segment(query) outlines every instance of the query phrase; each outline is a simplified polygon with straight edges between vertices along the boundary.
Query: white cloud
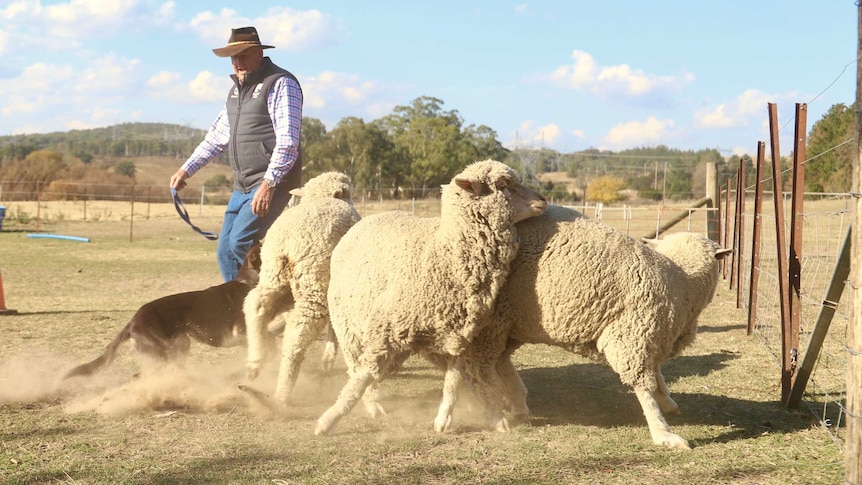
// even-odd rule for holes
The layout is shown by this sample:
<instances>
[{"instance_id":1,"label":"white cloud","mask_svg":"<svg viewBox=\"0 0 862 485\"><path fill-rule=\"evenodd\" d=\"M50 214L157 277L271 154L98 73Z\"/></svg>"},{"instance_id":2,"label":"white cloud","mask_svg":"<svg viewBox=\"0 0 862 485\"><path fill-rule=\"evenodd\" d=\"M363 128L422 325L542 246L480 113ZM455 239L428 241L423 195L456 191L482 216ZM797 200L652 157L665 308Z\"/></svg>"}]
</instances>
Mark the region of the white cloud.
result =
<instances>
[{"instance_id":1,"label":"white cloud","mask_svg":"<svg viewBox=\"0 0 862 485\"><path fill-rule=\"evenodd\" d=\"M373 82L361 80L358 75L342 73L333 71L324 71L316 76L306 78L302 83L304 98L304 107L323 109L330 103L341 102L356 105L366 100L378 90Z\"/></svg>"},{"instance_id":2,"label":"white cloud","mask_svg":"<svg viewBox=\"0 0 862 485\"><path fill-rule=\"evenodd\" d=\"M161 71L148 80L149 94L155 99L167 99L177 103L186 104L201 102L216 102L225 100L231 84L229 79L223 76L218 76L207 70L201 72L193 79L187 82L182 79L182 75L175 72Z\"/></svg>"},{"instance_id":3,"label":"white cloud","mask_svg":"<svg viewBox=\"0 0 862 485\"><path fill-rule=\"evenodd\" d=\"M5 130L14 133L44 132L81 127L101 126L122 118L122 101L138 95L138 84L134 81L138 61L110 56L106 56L78 69L68 65L37 63L25 67L17 77L0 79L0 113L7 121Z\"/></svg>"},{"instance_id":4,"label":"white cloud","mask_svg":"<svg viewBox=\"0 0 862 485\"><path fill-rule=\"evenodd\" d=\"M100 94L123 91L131 87L137 78L137 70L141 63L138 59L124 59L111 54L95 60L79 74L75 90L79 92L100 93Z\"/></svg>"},{"instance_id":5,"label":"white cloud","mask_svg":"<svg viewBox=\"0 0 862 485\"><path fill-rule=\"evenodd\" d=\"M563 65L554 70L549 76L552 82L562 87L586 91L607 98L623 97L630 98L638 98L656 94L665 94L677 91L694 81L694 75L685 71L678 75L660 75L650 74L625 64L614 66L600 66L592 56L586 52L579 50L574 50L571 56L574 62L570 64Z\"/></svg>"},{"instance_id":6,"label":"white cloud","mask_svg":"<svg viewBox=\"0 0 862 485\"><path fill-rule=\"evenodd\" d=\"M8 55L7 64L16 61L28 61L20 52L59 52L80 51L84 40L90 38L104 38L116 32L164 24L174 17L174 3L170 1L161 3L151 0L72 0L43 6L42 0L19 0L0 8L0 54Z\"/></svg>"},{"instance_id":7,"label":"white cloud","mask_svg":"<svg viewBox=\"0 0 862 485\"><path fill-rule=\"evenodd\" d=\"M43 6L41 0L21 0L10 4L0 11L0 16L8 28L22 35L38 37L61 37L67 39L74 39L88 37L102 37L106 34L129 28L164 23L174 16L174 5L172 1L161 3L150 0L73 0Z\"/></svg>"},{"instance_id":8,"label":"white cloud","mask_svg":"<svg viewBox=\"0 0 862 485\"><path fill-rule=\"evenodd\" d=\"M577 139L582 140L586 139L586 135L584 131L583 130L575 129L570 132L571 134L577 138Z\"/></svg>"},{"instance_id":9,"label":"white cloud","mask_svg":"<svg viewBox=\"0 0 862 485\"><path fill-rule=\"evenodd\" d=\"M232 82L224 76L215 74L209 71L202 71L192 80L188 84L189 92L193 100L204 102L225 101Z\"/></svg>"},{"instance_id":10,"label":"white cloud","mask_svg":"<svg viewBox=\"0 0 862 485\"><path fill-rule=\"evenodd\" d=\"M178 73L165 71L161 71L154 75L147 81L147 85L153 88L159 88L168 87L174 85L181 79L181 75Z\"/></svg>"},{"instance_id":11,"label":"white cloud","mask_svg":"<svg viewBox=\"0 0 862 485\"><path fill-rule=\"evenodd\" d=\"M795 92L776 94L770 94L754 89L747 89L734 100L716 105L709 106L694 113L695 122L697 127L717 128L745 127L757 122L766 116L768 103L788 102L798 98L799 94Z\"/></svg>"},{"instance_id":12,"label":"white cloud","mask_svg":"<svg viewBox=\"0 0 862 485\"><path fill-rule=\"evenodd\" d=\"M698 126L710 128L723 128L732 127L738 120L727 114L728 106L726 103L721 105L717 106L710 111L703 111L695 114L695 121Z\"/></svg>"},{"instance_id":13,"label":"white cloud","mask_svg":"<svg viewBox=\"0 0 862 485\"><path fill-rule=\"evenodd\" d=\"M553 145L560 138L561 130L558 125L553 123L541 126L536 126L532 120L526 120L521 123L519 127L515 132L510 134L511 141L503 144L508 147L545 147Z\"/></svg>"},{"instance_id":14,"label":"white cloud","mask_svg":"<svg viewBox=\"0 0 862 485\"><path fill-rule=\"evenodd\" d=\"M259 34L262 43L289 51L302 51L332 42L334 38L343 31L340 21L315 9L303 11L284 7L274 7L267 10L265 14L254 18L241 16L236 10L225 8L217 13L204 11L194 17L189 24L201 39L214 46L224 45L228 39L232 28L244 26L255 26Z\"/></svg>"},{"instance_id":15,"label":"white cloud","mask_svg":"<svg viewBox=\"0 0 862 485\"><path fill-rule=\"evenodd\" d=\"M602 140L613 149L617 149L660 144L664 144L680 138L681 131L676 129L674 121L670 119L661 120L651 116L644 121L632 121L618 124L610 130Z\"/></svg>"}]
</instances>

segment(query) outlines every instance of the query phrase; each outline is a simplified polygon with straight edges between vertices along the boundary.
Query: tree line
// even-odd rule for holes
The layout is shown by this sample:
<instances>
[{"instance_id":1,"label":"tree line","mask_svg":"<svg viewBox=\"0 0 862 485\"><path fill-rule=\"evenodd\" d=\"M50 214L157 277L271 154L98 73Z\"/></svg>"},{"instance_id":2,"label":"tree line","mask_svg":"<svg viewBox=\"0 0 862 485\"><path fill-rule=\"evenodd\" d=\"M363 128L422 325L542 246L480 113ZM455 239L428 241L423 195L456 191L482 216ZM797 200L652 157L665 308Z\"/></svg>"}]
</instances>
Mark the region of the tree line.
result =
<instances>
[{"instance_id":1,"label":"tree line","mask_svg":"<svg viewBox=\"0 0 862 485\"><path fill-rule=\"evenodd\" d=\"M466 125L457 110L445 110L441 99L422 96L405 105L395 107L391 114L369 122L357 117L345 117L329 131L319 119L304 117L301 135L304 180L326 171L339 170L351 176L356 186L389 197L401 197L408 188L414 197L432 195L470 162L490 158L503 161L519 172L528 184L558 201L577 201L586 193L589 200L611 202L622 197L623 188L647 200L700 198L705 194L705 165L710 161L717 167L719 184L735 176L739 163L753 164L751 155L724 157L717 149L681 150L665 146L643 147L615 152L593 148L566 154L543 147L504 147L493 129L485 125ZM182 159L188 157L207 132L185 126L155 123L126 123L97 129L0 137L0 180L47 184L60 180L110 184L134 179L135 169L129 158L149 156ZM839 104L832 107L810 130L805 188L810 191L849 191L855 145L845 142L853 138L855 108ZM541 180L543 172L566 172L571 179L564 185ZM213 185L231 185L229 180L213 181ZM747 172L753 184L754 169Z\"/></svg>"}]
</instances>

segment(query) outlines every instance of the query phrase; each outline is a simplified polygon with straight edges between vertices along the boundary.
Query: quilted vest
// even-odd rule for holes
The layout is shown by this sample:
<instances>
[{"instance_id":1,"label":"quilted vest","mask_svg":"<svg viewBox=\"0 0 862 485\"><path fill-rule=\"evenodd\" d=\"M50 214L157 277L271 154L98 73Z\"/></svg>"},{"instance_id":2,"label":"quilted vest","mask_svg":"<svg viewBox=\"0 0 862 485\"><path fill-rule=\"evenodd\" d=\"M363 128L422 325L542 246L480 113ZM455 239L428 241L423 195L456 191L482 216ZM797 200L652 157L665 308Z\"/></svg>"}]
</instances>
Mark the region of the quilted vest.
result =
<instances>
[{"instance_id":1,"label":"quilted vest","mask_svg":"<svg viewBox=\"0 0 862 485\"><path fill-rule=\"evenodd\" d=\"M289 76L299 84L294 75L275 65L268 57L264 57L260 67L247 75L244 83L240 84L236 75L231 75L235 85L228 94L226 105L231 133L227 156L234 175L234 189L247 194L260 184L264 176L276 143L275 133L267 106L267 98L276 80L284 76ZM277 186L279 190L289 190L301 186L301 149L291 169Z\"/></svg>"}]
</instances>

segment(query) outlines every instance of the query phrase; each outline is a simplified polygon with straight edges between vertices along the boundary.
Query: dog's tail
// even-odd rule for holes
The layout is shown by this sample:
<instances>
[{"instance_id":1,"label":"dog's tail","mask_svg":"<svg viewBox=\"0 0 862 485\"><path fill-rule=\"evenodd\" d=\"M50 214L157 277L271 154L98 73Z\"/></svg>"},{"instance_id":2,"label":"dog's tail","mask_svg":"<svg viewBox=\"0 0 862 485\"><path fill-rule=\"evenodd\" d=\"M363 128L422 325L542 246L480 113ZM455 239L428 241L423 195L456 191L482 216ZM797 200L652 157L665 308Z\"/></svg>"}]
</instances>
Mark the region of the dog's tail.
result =
<instances>
[{"instance_id":1,"label":"dog's tail","mask_svg":"<svg viewBox=\"0 0 862 485\"><path fill-rule=\"evenodd\" d=\"M89 376L113 362L116 356L117 351L120 346L131 338L129 326L127 324L120 332L113 341L108 344L103 354L91 361L73 368L64 375L63 379L67 379L78 376Z\"/></svg>"}]
</instances>

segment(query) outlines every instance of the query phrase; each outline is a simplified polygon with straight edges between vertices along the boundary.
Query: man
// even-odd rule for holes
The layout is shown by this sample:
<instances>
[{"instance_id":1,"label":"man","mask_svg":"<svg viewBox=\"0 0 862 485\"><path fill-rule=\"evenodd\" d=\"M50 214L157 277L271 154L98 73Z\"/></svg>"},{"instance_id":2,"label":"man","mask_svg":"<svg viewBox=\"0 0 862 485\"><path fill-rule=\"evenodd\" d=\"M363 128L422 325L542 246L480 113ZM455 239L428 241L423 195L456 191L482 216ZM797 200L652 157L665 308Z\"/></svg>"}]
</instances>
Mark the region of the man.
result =
<instances>
[{"instance_id":1,"label":"man","mask_svg":"<svg viewBox=\"0 0 862 485\"><path fill-rule=\"evenodd\" d=\"M290 198L290 190L301 185L300 139L303 97L300 84L294 75L272 63L269 57L263 57L263 50L274 47L261 44L255 27L233 28L227 46L212 50L218 57L231 57L234 86L229 92L226 102L205 137L190 157L171 178L169 187L179 190L185 187L187 179L217 156L225 153L234 174L233 192L226 210L218 244L217 257L224 282L234 281L249 249L264 237L265 233L286 206Z\"/></svg>"}]
</instances>

